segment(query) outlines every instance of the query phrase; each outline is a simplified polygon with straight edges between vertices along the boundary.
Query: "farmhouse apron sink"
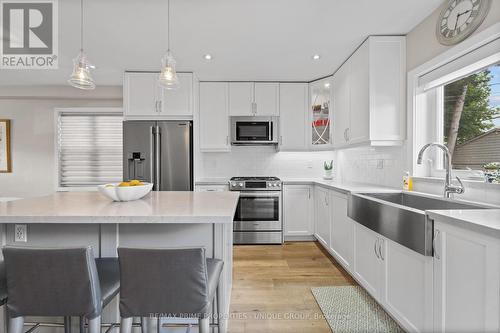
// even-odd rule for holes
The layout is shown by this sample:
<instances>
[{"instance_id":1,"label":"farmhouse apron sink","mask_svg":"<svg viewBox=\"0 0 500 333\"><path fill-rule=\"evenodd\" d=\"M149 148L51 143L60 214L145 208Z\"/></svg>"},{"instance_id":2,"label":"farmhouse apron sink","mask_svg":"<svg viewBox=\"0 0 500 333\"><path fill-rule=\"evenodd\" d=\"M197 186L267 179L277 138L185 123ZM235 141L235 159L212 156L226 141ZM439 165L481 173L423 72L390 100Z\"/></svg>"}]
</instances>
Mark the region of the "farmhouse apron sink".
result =
<instances>
[{"instance_id":1,"label":"farmhouse apron sink","mask_svg":"<svg viewBox=\"0 0 500 333\"><path fill-rule=\"evenodd\" d=\"M486 209L490 207L441 198L428 196L420 194L404 192L393 192L389 193L351 193L349 197L348 210L348 214L350 218L372 230L392 240L425 256L433 256L432 246L433 234L433 221L427 217L425 211L430 210L454 210L477 209Z\"/></svg>"}]
</instances>

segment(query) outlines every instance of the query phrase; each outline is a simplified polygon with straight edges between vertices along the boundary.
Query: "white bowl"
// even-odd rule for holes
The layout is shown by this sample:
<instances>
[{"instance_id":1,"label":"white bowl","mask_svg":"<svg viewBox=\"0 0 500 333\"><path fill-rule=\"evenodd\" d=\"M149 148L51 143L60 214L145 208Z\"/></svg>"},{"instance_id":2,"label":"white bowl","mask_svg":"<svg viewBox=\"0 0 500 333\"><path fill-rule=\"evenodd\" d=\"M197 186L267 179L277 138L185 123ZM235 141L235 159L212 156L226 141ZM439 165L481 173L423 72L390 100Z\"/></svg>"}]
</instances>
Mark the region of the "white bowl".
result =
<instances>
[{"instance_id":1,"label":"white bowl","mask_svg":"<svg viewBox=\"0 0 500 333\"><path fill-rule=\"evenodd\" d=\"M144 185L131 186L119 187L118 184L112 184L99 185L98 188L99 192L103 194L114 201L132 201L137 200L142 198L146 195L151 191L153 187L153 183L144 183ZM109 185L114 185L110 187Z\"/></svg>"}]
</instances>

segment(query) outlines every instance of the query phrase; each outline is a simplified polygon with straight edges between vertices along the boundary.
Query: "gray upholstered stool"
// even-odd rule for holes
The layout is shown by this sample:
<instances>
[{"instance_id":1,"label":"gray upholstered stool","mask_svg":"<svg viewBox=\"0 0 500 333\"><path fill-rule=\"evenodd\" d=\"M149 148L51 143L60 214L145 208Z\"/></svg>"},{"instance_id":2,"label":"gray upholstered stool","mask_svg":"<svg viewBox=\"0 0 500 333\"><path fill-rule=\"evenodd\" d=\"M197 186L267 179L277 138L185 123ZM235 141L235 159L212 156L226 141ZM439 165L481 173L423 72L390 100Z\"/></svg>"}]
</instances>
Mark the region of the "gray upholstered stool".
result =
<instances>
[{"instance_id":1,"label":"gray upholstered stool","mask_svg":"<svg viewBox=\"0 0 500 333\"><path fill-rule=\"evenodd\" d=\"M198 319L200 333L208 333L210 328L210 307L217 293L217 311L220 311L218 287L221 273L223 268L223 261L214 259L206 259L204 248L184 249L142 249L118 248L120 267L121 286L120 299L121 333L131 333L132 317L185 317ZM218 328L219 321L215 324Z\"/></svg>"},{"instance_id":2,"label":"gray upholstered stool","mask_svg":"<svg viewBox=\"0 0 500 333\"><path fill-rule=\"evenodd\" d=\"M6 279L5 264L2 258L0 258L0 306L4 305L6 303L7 299L7 288Z\"/></svg>"},{"instance_id":3,"label":"gray upholstered stool","mask_svg":"<svg viewBox=\"0 0 500 333\"><path fill-rule=\"evenodd\" d=\"M101 333L101 318L102 308L119 292L119 270L116 259L98 259L96 264L91 247L75 248L53 249L6 247L3 251L5 260L8 298L7 305L9 317L9 333L23 333L24 317L29 316L51 317L60 316L65 318L65 328L69 331L69 318L76 316L88 319L89 333ZM103 278L99 279L99 272Z\"/></svg>"}]
</instances>

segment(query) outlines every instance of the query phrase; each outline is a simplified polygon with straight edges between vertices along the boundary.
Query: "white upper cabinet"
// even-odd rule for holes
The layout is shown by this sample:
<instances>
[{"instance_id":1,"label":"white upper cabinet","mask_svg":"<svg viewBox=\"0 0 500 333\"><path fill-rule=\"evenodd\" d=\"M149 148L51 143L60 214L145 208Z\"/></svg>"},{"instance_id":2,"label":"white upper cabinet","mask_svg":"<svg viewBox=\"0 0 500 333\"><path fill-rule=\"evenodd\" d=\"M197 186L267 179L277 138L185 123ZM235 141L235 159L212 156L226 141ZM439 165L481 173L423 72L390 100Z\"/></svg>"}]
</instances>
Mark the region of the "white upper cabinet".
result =
<instances>
[{"instance_id":1,"label":"white upper cabinet","mask_svg":"<svg viewBox=\"0 0 500 333\"><path fill-rule=\"evenodd\" d=\"M228 88L228 83L222 82L200 82L200 96L199 120L200 136L200 150L208 152L230 151L229 136L229 129Z\"/></svg>"},{"instance_id":2,"label":"white upper cabinet","mask_svg":"<svg viewBox=\"0 0 500 333\"><path fill-rule=\"evenodd\" d=\"M125 72L123 90L124 104L124 113L126 117L147 117L152 115L157 116L159 110L160 90L157 84L157 77L154 73L132 72Z\"/></svg>"},{"instance_id":3,"label":"white upper cabinet","mask_svg":"<svg viewBox=\"0 0 500 333\"><path fill-rule=\"evenodd\" d=\"M263 116L279 116L279 83L255 83L255 89L254 87L255 97L255 111L256 115Z\"/></svg>"},{"instance_id":4,"label":"white upper cabinet","mask_svg":"<svg viewBox=\"0 0 500 333\"><path fill-rule=\"evenodd\" d=\"M349 125L346 132L346 136L349 143L354 143L365 142L369 140L369 124L370 112L369 89L369 43L364 43L352 56L350 59L349 70L350 102Z\"/></svg>"},{"instance_id":5,"label":"white upper cabinet","mask_svg":"<svg viewBox=\"0 0 500 333\"><path fill-rule=\"evenodd\" d=\"M247 116L254 115L254 82L229 82L229 111L231 116Z\"/></svg>"},{"instance_id":6,"label":"white upper cabinet","mask_svg":"<svg viewBox=\"0 0 500 333\"><path fill-rule=\"evenodd\" d=\"M334 147L341 147L356 144L366 143L376 146L400 145L405 137L405 94L406 48L405 37L399 36L370 36L341 67L333 76L334 134Z\"/></svg>"},{"instance_id":7,"label":"white upper cabinet","mask_svg":"<svg viewBox=\"0 0 500 333\"><path fill-rule=\"evenodd\" d=\"M341 67L335 74L332 81L333 87L332 99L333 111L333 138L335 146L342 146L347 144L347 131L350 125L350 94L349 75L350 63L348 62Z\"/></svg>"},{"instance_id":8,"label":"white upper cabinet","mask_svg":"<svg viewBox=\"0 0 500 333\"><path fill-rule=\"evenodd\" d=\"M123 94L124 96L124 115L125 119L151 120L160 119L182 119L191 118L193 114L193 73L178 73L180 84L178 88L174 90L167 90L160 87L157 83L158 73L144 72L126 72L124 76Z\"/></svg>"},{"instance_id":9,"label":"white upper cabinet","mask_svg":"<svg viewBox=\"0 0 500 333\"><path fill-rule=\"evenodd\" d=\"M190 73L178 73L179 87L174 90L160 89L162 98L161 109L160 111L161 115L172 116L193 116L193 75Z\"/></svg>"},{"instance_id":10,"label":"white upper cabinet","mask_svg":"<svg viewBox=\"0 0 500 333\"><path fill-rule=\"evenodd\" d=\"M265 82L261 83L247 82L229 82L229 107L231 116L279 116L279 83L269 83Z\"/></svg>"},{"instance_id":11,"label":"white upper cabinet","mask_svg":"<svg viewBox=\"0 0 500 333\"><path fill-rule=\"evenodd\" d=\"M280 93L279 99L280 101L280 108L279 110L280 118L279 122L280 126L280 150L306 150L308 146L307 143L306 130L308 121L307 117L308 103L308 83L280 83L279 89Z\"/></svg>"}]
</instances>

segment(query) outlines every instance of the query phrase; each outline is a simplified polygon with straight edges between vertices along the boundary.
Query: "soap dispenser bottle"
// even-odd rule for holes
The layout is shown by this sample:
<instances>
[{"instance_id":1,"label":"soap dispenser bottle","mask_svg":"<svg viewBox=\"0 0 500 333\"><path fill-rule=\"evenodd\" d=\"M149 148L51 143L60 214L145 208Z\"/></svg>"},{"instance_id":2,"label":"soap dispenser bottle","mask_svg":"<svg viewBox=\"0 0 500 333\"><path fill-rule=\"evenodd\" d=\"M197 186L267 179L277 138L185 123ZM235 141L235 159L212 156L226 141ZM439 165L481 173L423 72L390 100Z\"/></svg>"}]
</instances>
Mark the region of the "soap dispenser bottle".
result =
<instances>
[{"instance_id":1,"label":"soap dispenser bottle","mask_svg":"<svg viewBox=\"0 0 500 333\"><path fill-rule=\"evenodd\" d=\"M403 176L403 189L407 191L412 191L413 187L413 182L412 177L411 177L409 172L408 171L405 174L404 178Z\"/></svg>"}]
</instances>

